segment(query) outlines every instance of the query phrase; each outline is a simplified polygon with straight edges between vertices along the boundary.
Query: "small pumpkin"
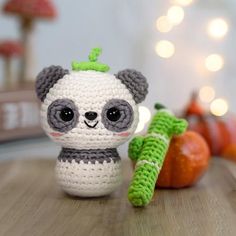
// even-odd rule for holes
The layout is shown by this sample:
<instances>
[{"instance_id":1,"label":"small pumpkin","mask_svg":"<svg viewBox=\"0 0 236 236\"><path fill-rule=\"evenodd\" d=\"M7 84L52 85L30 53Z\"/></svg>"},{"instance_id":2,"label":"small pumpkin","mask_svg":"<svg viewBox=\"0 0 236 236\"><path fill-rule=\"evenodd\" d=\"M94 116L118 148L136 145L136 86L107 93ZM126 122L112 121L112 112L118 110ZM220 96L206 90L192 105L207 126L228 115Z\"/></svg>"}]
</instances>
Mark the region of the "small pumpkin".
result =
<instances>
[{"instance_id":1,"label":"small pumpkin","mask_svg":"<svg viewBox=\"0 0 236 236\"><path fill-rule=\"evenodd\" d=\"M222 154L224 158L229 160L234 161L236 162L236 144L228 144L230 145L226 145L228 146L224 149Z\"/></svg>"},{"instance_id":2,"label":"small pumpkin","mask_svg":"<svg viewBox=\"0 0 236 236\"><path fill-rule=\"evenodd\" d=\"M156 187L169 188L178 188L187 187L195 184L204 173L206 171L210 157L210 154L208 146L204 139L198 134L196 132L188 131L183 134L179 136L175 136L172 140L169 147L165 160L157 181Z\"/></svg>"},{"instance_id":3,"label":"small pumpkin","mask_svg":"<svg viewBox=\"0 0 236 236\"><path fill-rule=\"evenodd\" d=\"M189 125L188 129L197 132L203 136L207 142L210 148L211 154L217 156L224 156L224 153L227 153L227 155L234 154L231 150L231 152L227 151L228 149L232 150L231 146L236 144L236 118L232 115L226 115L222 117L218 117L210 114L206 112L201 113L200 105L198 104L196 96L192 96L192 98L189 104L186 108L184 112L184 118L188 120ZM193 110L193 103L195 108Z\"/></svg>"},{"instance_id":4,"label":"small pumpkin","mask_svg":"<svg viewBox=\"0 0 236 236\"><path fill-rule=\"evenodd\" d=\"M200 116L204 115L205 111L204 110L200 105L197 100L197 93L195 92L193 92L189 103L186 108L184 112L184 116L187 116L196 115Z\"/></svg>"},{"instance_id":5,"label":"small pumpkin","mask_svg":"<svg viewBox=\"0 0 236 236\"><path fill-rule=\"evenodd\" d=\"M236 144L236 119L232 116L218 117L211 115L208 115L200 117L192 116L186 117L189 123L189 130L191 130L195 131L199 133L204 137L208 144L210 148L211 152L212 155L219 156L223 155L225 149L229 146L233 144Z\"/></svg>"}]
</instances>

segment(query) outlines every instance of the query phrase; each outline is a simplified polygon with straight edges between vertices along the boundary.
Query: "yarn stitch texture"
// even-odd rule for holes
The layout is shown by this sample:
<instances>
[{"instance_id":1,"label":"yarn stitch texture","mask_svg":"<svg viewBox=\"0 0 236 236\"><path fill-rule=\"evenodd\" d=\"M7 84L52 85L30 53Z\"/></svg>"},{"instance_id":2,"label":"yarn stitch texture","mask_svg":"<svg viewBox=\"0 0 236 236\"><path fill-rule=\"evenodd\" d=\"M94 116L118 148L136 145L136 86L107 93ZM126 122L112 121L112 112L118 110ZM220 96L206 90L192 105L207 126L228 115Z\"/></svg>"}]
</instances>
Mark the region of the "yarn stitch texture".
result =
<instances>
[{"instance_id":1,"label":"yarn stitch texture","mask_svg":"<svg viewBox=\"0 0 236 236\"><path fill-rule=\"evenodd\" d=\"M89 58L89 62L79 62L73 61L72 64L72 69L76 71L80 71L80 70L84 71L91 70L103 72L107 72L110 69L108 65L97 62L99 54L100 55L102 51L102 49L100 48L93 48L90 53L88 57Z\"/></svg>"},{"instance_id":2,"label":"yarn stitch texture","mask_svg":"<svg viewBox=\"0 0 236 236\"><path fill-rule=\"evenodd\" d=\"M114 163L113 161L109 163L105 162L103 164L99 164L85 163L81 160L80 164L76 163L74 159L70 162L66 161L65 162L57 161L56 168L56 174L57 180L62 189L66 192L71 195L83 197L97 197L107 195L114 191L118 188L121 183L122 179L121 172L121 161Z\"/></svg>"},{"instance_id":3,"label":"yarn stitch texture","mask_svg":"<svg viewBox=\"0 0 236 236\"><path fill-rule=\"evenodd\" d=\"M62 146L56 165L56 176L59 184L64 191L72 195L83 197L96 197L106 195L116 190L121 182L121 161L116 148L129 139L136 129L138 122L138 109L137 104L145 99L147 92L147 83L145 77L139 73L133 70L125 70L119 74L125 74L122 80L114 75L107 73L100 69L100 64L97 59L101 51L97 49L93 49L89 56L90 61L85 63L75 62L72 66L73 71L69 72L60 67L51 66L41 71L37 77L36 90L38 97L42 102L41 109L41 120L42 126L48 136L54 141ZM118 120L108 118L108 110L113 108L119 111ZM64 117L63 109L70 111L71 117ZM85 115L86 113L95 114L92 118Z\"/></svg>"},{"instance_id":4,"label":"yarn stitch texture","mask_svg":"<svg viewBox=\"0 0 236 236\"><path fill-rule=\"evenodd\" d=\"M128 69L126 70L121 71L115 76L119 79L120 79L123 84L125 84L130 91L133 95L133 97L136 103L139 103L143 101L143 96L144 98L146 93L147 94L148 89L148 85L144 76L139 72L135 70Z\"/></svg>"},{"instance_id":5,"label":"yarn stitch texture","mask_svg":"<svg viewBox=\"0 0 236 236\"><path fill-rule=\"evenodd\" d=\"M58 160L65 162L67 161L71 163L73 159L76 163L80 163L82 161L85 163L89 163L96 164L97 162L101 164L102 164L106 161L107 163L111 163L112 161L115 163L121 160L120 159L118 152L115 148L105 149L89 149L91 150L86 149L76 150L77 149L62 148L62 149L58 157Z\"/></svg>"},{"instance_id":6,"label":"yarn stitch texture","mask_svg":"<svg viewBox=\"0 0 236 236\"><path fill-rule=\"evenodd\" d=\"M131 125L133 121L133 110L129 103L128 104L125 100L115 99L111 99L104 107L102 113L102 122L107 129L113 131L120 132L128 129ZM114 107L118 108L121 114L121 115L120 119L116 122L111 121L107 118L106 114L109 108L112 108L110 107Z\"/></svg>"},{"instance_id":7,"label":"yarn stitch texture","mask_svg":"<svg viewBox=\"0 0 236 236\"><path fill-rule=\"evenodd\" d=\"M49 66L51 67L44 68L38 75L36 79L35 90L36 88L36 93L39 99L43 102L46 96L49 91L58 80L64 77L64 75L68 74L69 72L69 71L64 69L60 66Z\"/></svg>"},{"instance_id":8,"label":"yarn stitch texture","mask_svg":"<svg viewBox=\"0 0 236 236\"><path fill-rule=\"evenodd\" d=\"M66 132L74 128L76 125L78 121L79 115L79 113L73 101L68 99L58 99L49 105L48 110L47 117L48 123L52 129L53 129L60 132ZM74 117L73 118L72 120L66 122L61 119L60 114L60 113L63 108L70 108L73 112Z\"/></svg>"},{"instance_id":9,"label":"yarn stitch texture","mask_svg":"<svg viewBox=\"0 0 236 236\"><path fill-rule=\"evenodd\" d=\"M161 108L163 106L157 106L155 107L160 108L154 116L149 126L146 136L137 136L130 142L129 147L129 157L133 160L137 161L136 166L132 180L128 190L128 198L132 205L139 207L145 206L150 203L151 200L154 193L155 185L157 179L163 164L165 156L169 146L169 143L173 135L178 135L182 133L186 130L187 126L187 122L182 119L177 119L169 110Z\"/></svg>"}]
</instances>

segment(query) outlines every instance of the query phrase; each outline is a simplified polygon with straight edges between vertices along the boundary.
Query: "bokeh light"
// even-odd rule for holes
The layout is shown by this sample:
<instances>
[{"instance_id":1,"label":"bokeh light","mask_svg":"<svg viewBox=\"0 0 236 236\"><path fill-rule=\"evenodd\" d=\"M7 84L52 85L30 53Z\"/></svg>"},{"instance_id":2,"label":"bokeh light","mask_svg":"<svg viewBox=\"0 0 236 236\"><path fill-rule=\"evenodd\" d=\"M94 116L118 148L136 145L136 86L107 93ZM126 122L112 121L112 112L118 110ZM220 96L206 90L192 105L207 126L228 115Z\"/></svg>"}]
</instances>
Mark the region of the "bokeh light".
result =
<instances>
[{"instance_id":1,"label":"bokeh light","mask_svg":"<svg viewBox=\"0 0 236 236\"><path fill-rule=\"evenodd\" d=\"M213 88L209 86L205 86L201 88L199 92L199 97L202 102L208 103L212 101L213 100L215 96L215 92L214 88Z\"/></svg>"},{"instance_id":2,"label":"bokeh light","mask_svg":"<svg viewBox=\"0 0 236 236\"><path fill-rule=\"evenodd\" d=\"M155 47L155 50L158 55L163 58L169 58L173 56L175 52L175 48L174 44L169 41L165 40L162 40L158 42L157 43Z\"/></svg>"},{"instance_id":3,"label":"bokeh light","mask_svg":"<svg viewBox=\"0 0 236 236\"><path fill-rule=\"evenodd\" d=\"M143 106L139 106L139 122L137 127L135 133L138 133L142 131L145 127L146 123L148 123L150 121L151 117L151 113L149 109L147 107Z\"/></svg>"},{"instance_id":4,"label":"bokeh light","mask_svg":"<svg viewBox=\"0 0 236 236\"><path fill-rule=\"evenodd\" d=\"M223 68L224 64L224 60L222 56L218 54L212 54L208 56L205 60L205 66L209 71L213 71L214 72L218 71Z\"/></svg>"},{"instance_id":5,"label":"bokeh light","mask_svg":"<svg viewBox=\"0 0 236 236\"><path fill-rule=\"evenodd\" d=\"M207 30L208 34L213 38L219 39L217 38L222 38L227 34L228 30L228 25L226 21L224 19L220 18L216 18L216 19L211 20L208 25Z\"/></svg>"},{"instance_id":6,"label":"bokeh light","mask_svg":"<svg viewBox=\"0 0 236 236\"><path fill-rule=\"evenodd\" d=\"M180 24L183 21L184 17L184 11L182 7L178 6L174 6L170 7L167 13L167 16L170 22L174 25Z\"/></svg>"},{"instance_id":7,"label":"bokeh light","mask_svg":"<svg viewBox=\"0 0 236 236\"><path fill-rule=\"evenodd\" d=\"M192 2L193 4L193 0L175 0L175 3L179 4L183 6L186 6L191 4Z\"/></svg>"},{"instance_id":8,"label":"bokeh light","mask_svg":"<svg viewBox=\"0 0 236 236\"><path fill-rule=\"evenodd\" d=\"M218 116L222 116L226 114L228 110L228 104L226 100L221 98L220 98L213 100L210 106L210 110L213 115Z\"/></svg>"},{"instance_id":9,"label":"bokeh light","mask_svg":"<svg viewBox=\"0 0 236 236\"><path fill-rule=\"evenodd\" d=\"M167 16L162 16L158 18L156 22L156 27L160 32L164 33L169 32L172 28L173 26L169 20Z\"/></svg>"}]
</instances>

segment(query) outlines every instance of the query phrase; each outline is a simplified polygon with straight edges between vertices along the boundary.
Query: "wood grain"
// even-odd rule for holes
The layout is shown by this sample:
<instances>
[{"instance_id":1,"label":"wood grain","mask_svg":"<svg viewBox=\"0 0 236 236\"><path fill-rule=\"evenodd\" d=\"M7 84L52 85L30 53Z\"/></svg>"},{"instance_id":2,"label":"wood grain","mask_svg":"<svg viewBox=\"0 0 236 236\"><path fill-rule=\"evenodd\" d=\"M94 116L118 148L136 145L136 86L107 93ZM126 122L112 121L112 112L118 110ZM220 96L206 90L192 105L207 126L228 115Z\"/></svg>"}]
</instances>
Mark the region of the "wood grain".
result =
<instances>
[{"instance_id":1,"label":"wood grain","mask_svg":"<svg viewBox=\"0 0 236 236\"><path fill-rule=\"evenodd\" d=\"M127 190L132 171L129 161L123 161L124 177L124 182L120 189L110 196L102 198L86 199L72 198L62 193L55 183L54 174L54 161L46 160L20 160L4 162L0 162L0 235L14 236L55 235L90 235L94 236L105 235L113 236L132 235L199 235L203 236L208 235L236 235L236 164L223 160L215 158L212 162L209 170L200 182L195 187L178 190L158 190L149 206L143 209L131 207L127 199Z\"/></svg>"}]
</instances>

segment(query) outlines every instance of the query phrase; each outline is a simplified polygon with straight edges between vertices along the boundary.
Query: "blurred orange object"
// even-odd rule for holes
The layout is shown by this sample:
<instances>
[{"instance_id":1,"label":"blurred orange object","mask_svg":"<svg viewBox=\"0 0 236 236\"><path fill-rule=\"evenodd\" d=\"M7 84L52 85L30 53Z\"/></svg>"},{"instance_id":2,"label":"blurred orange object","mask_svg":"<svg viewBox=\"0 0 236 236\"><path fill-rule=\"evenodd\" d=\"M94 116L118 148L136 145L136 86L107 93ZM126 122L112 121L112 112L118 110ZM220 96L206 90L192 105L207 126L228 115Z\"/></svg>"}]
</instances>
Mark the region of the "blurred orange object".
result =
<instances>
[{"instance_id":1,"label":"blurred orange object","mask_svg":"<svg viewBox=\"0 0 236 236\"><path fill-rule=\"evenodd\" d=\"M195 131L199 133L204 137L208 144L210 148L212 156L213 155L218 156L222 156L227 146L234 144L236 145L236 120L233 116L217 117L210 115L205 115L207 116L199 117L186 117L186 118L189 122L189 130L191 130Z\"/></svg>"},{"instance_id":2,"label":"blurred orange object","mask_svg":"<svg viewBox=\"0 0 236 236\"><path fill-rule=\"evenodd\" d=\"M205 111L204 110L200 105L197 100L197 93L195 92L193 92L189 103L186 108L184 112L184 116L196 115L200 116L204 115Z\"/></svg>"},{"instance_id":3,"label":"blurred orange object","mask_svg":"<svg viewBox=\"0 0 236 236\"><path fill-rule=\"evenodd\" d=\"M196 183L205 172L208 167L208 163L210 158L210 154L208 146L204 139L200 135L195 132L188 131L183 134L179 136L174 137L172 140L162 168L160 173L158 179L156 186L164 188L181 188L190 186Z\"/></svg>"},{"instance_id":4,"label":"blurred orange object","mask_svg":"<svg viewBox=\"0 0 236 236\"><path fill-rule=\"evenodd\" d=\"M196 96L192 96L191 100L189 104L183 113L183 117L190 123L188 129L196 132L202 135L205 139L209 146L212 155L225 157L227 154L227 159L236 160L236 151L232 151L236 145L236 118L233 114L229 114L221 117L214 116L205 111L202 112L204 113L198 112L202 110L198 107L201 107L197 100ZM192 109L193 105L194 103L194 107L197 107L197 109Z\"/></svg>"},{"instance_id":5,"label":"blurred orange object","mask_svg":"<svg viewBox=\"0 0 236 236\"><path fill-rule=\"evenodd\" d=\"M236 162L236 144L230 144L224 149L222 154L224 158L229 160L234 161Z\"/></svg>"}]
</instances>

